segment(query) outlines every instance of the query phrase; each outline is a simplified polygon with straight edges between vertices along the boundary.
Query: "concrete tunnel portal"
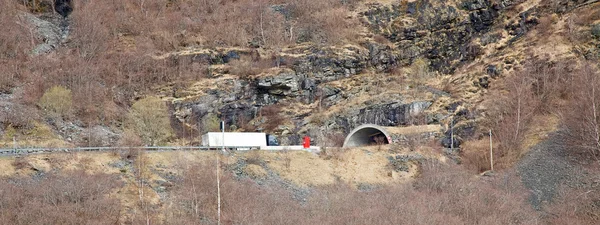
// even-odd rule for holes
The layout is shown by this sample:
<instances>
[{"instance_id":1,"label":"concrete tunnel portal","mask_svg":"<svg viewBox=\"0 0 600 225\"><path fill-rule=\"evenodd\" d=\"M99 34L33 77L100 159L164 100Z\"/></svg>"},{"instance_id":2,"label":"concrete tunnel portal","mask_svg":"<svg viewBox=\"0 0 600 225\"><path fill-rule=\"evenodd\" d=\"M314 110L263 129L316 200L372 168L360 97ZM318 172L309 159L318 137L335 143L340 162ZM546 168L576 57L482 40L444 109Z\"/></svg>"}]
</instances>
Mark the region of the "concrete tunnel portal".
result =
<instances>
[{"instance_id":1,"label":"concrete tunnel portal","mask_svg":"<svg viewBox=\"0 0 600 225\"><path fill-rule=\"evenodd\" d=\"M383 144L387 144L391 143L391 138L387 131L382 127L377 125L371 124L366 124L358 127L351 131L345 139L343 147L354 147L374 145Z\"/></svg>"}]
</instances>

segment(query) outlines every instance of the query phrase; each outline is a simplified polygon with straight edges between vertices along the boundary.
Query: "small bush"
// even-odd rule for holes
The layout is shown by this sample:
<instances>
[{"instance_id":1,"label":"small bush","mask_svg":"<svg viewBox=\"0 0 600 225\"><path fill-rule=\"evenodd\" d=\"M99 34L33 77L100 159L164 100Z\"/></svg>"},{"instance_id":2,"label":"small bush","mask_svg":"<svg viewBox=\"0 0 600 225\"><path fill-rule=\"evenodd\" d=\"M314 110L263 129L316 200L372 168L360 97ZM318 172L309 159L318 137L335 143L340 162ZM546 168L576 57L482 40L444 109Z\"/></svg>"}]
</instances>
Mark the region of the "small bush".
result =
<instances>
[{"instance_id":1,"label":"small bush","mask_svg":"<svg viewBox=\"0 0 600 225\"><path fill-rule=\"evenodd\" d=\"M143 142L139 136L134 132L130 130L127 130L123 135L119 141L117 146L126 147L131 147L142 146ZM115 156L117 153L123 159L128 160L132 160L136 158L138 154L138 150L136 149L126 148L128 149L122 149L118 152L114 152Z\"/></svg>"},{"instance_id":2,"label":"small bush","mask_svg":"<svg viewBox=\"0 0 600 225\"><path fill-rule=\"evenodd\" d=\"M72 95L71 90L65 88L60 86L54 86L45 92L38 102L38 106L49 116L54 117L60 116L61 117L66 117L70 115L72 107Z\"/></svg>"},{"instance_id":3,"label":"small bush","mask_svg":"<svg viewBox=\"0 0 600 225\"><path fill-rule=\"evenodd\" d=\"M342 147L344 143L346 136L345 134L341 133L330 133L325 135L325 139L327 143L324 143L323 146L332 147Z\"/></svg>"},{"instance_id":4,"label":"small bush","mask_svg":"<svg viewBox=\"0 0 600 225\"><path fill-rule=\"evenodd\" d=\"M234 60L228 64L231 66L230 71L230 73L238 76L241 78L247 78L250 76L258 74L262 71L262 69L258 67L255 63L249 60L243 58L238 60Z\"/></svg>"},{"instance_id":5,"label":"small bush","mask_svg":"<svg viewBox=\"0 0 600 225\"><path fill-rule=\"evenodd\" d=\"M539 22L536 28L538 31L538 33L544 37L552 33L553 29L553 24L556 20L556 18L552 15L546 15L548 16L541 17L539 20Z\"/></svg>"},{"instance_id":6,"label":"small bush","mask_svg":"<svg viewBox=\"0 0 600 225\"><path fill-rule=\"evenodd\" d=\"M169 114L166 104L160 99L156 97L147 97L136 102L132 107L127 119L126 127L133 130L140 137L144 144L154 146L160 143L166 142L173 134L170 123Z\"/></svg>"},{"instance_id":7,"label":"small bush","mask_svg":"<svg viewBox=\"0 0 600 225\"><path fill-rule=\"evenodd\" d=\"M282 106L280 105L270 105L268 106L264 106L260 111L261 116L267 119L267 121L264 125L264 129L268 131L270 131L274 130L280 125L282 125L285 120L285 119L281 114L281 110Z\"/></svg>"},{"instance_id":8,"label":"small bush","mask_svg":"<svg viewBox=\"0 0 600 225\"><path fill-rule=\"evenodd\" d=\"M0 77L0 94L7 93L11 93L12 91L12 89L15 85L14 80L15 82L15 79L9 76L3 76L5 75L1 76Z\"/></svg>"},{"instance_id":9,"label":"small bush","mask_svg":"<svg viewBox=\"0 0 600 225\"><path fill-rule=\"evenodd\" d=\"M342 160L344 155L347 150L348 149L346 149L339 147L322 147L321 151L319 152L319 156L324 159L328 160L332 159L337 160Z\"/></svg>"},{"instance_id":10,"label":"small bush","mask_svg":"<svg viewBox=\"0 0 600 225\"><path fill-rule=\"evenodd\" d=\"M554 216L547 218L547 224L597 224L600 220L600 193L597 188L594 190L593 186L591 188L572 188L564 186L566 187L561 187L560 194L554 202L554 204L545 205L544 210Z\"/></svg>"},{"instance_id":11,"label":"small bush","mask_svg":"<svg viewBox=\"0 0 600 225\"><path fill-rule=\"evenodd\" d=\"M204 132L202 133L211 132L216 132L220 131L220 124L221 120L214 114L208 114L204 116L201 121L201 128Z\"/></svg>"},{"instance_id":12,"label":"small bush","mask_svg":"<svg viewBox=\"0 0 600 225\"><path fill-rule=\"evenodd\" d=\"M17 170L19 170L29 168L31 167L31 165L26 157L16 157L14 161L10 164Z\"/></svg>"},{"instance_id":13,"label":"small bush","mask_svg":"<svg viewBox=\"0 0 600 225\"><path fill-rule=\"evenodd\" d=\"M373 38L374 41L380 44L388 45L392 45L392 42L385 37L381 35L374 35Z\"/></svg>"},{"instance_id":14,"label":"small bush","mask_svg":"<svg viewBox=\"0 0 600 225\"><path fill-rule=\"evenodd\" d=\"M39 118L34 108L18 104L15 104L8 107L0 107L0 124L9 125L12 127L22 129L29 129L33 128L33 122Z\"/></svg>"},{"instance_id":15,"label":"small bush","mask_svg":"<svg viewBox=\"0 0 600 225\"><path fill-rule=\"evenodd\" d=\"M592 26L591 31L592 36L596 38L596 39L600 39L600 24L597 24Z\"/></svg>"},{"instance_id":16,"label":"small bush","mask_svg":"<svg viewBox=\"0 0 600 225\"><path fill-rule=\"evenodd\" d=\"M247 152L245 160L247 164L261 165L263 161L259 150L251 150Z\"/></svg>"},{"instance_id":17,"label":"small bush","mask_svg":"<svg viewBox=\"0 0 600 225\"><path fill-rule=\"evenodd\" d=\"M412 83L416 86L423 85L426 80L426 79L430 78L432 74L430 71L429 66L429 62L425 59L421 58L417 58L412 64L409 68L408 72L408 76Z\"/></svg>"},{"instance_id":18,"label":"small bush","mask_svg":"<svg viewBox=\"0 0 600 225\"><path fill-rule=\"evenodd\" d=\"M469 141L465 142L462 146L462 157L464 161L465 165L471 169L476 170L476 172L483 172L490 169L489 140L483 139L481 140Z\"/></svg>"}]
</instances>

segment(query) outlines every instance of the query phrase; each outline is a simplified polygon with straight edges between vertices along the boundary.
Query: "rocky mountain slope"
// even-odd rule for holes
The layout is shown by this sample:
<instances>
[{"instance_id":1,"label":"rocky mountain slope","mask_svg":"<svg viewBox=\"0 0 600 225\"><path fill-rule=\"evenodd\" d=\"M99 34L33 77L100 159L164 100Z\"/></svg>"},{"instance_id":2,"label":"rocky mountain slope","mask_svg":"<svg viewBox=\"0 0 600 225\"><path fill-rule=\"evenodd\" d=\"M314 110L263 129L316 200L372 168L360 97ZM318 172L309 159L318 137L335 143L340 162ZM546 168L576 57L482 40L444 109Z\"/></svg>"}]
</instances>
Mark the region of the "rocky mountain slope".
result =
<instances>
[{"instance_id":1,"label":"rocky mountain slope","mask_svg":"<svg viewBox=\"0 0 600 225\"><path fill-rule=\"evenodd\" d=\"M356 27L354 38L345 38L339 42L307 41L299 36L294 44L266 46L264 30L260 33L264 43L257 46L249 42L248 46L211 46L202 42L190 43L198 34L174 34L182 43L171 50L149 50L140 55L139 49L148 44L141 39L143 32L131 34L115 29L116 38L104 46L108 51L91 51L102 49L97 46L84 47L83 38L94 38L77 31L86 27L76 8L73 15L65 19L47 13L36 16L20 11L15 18L23 18L32 25L33 35L40 40L32 49L36 59L62 63L66 66L45 68L48 63L31 67L32 73L52 72L45 76L32 75L28 78L17 71L7 81L10 88L2 92L0 104L4 105L1 130L3 146L29 146L52 142L56 145L114 145L132 127L125 114L136 101L146 96L157 96L167 103L171 132L161 143L197 142L198 134L214 129L215 120L224 119L229 130L262 131L276 135L282 144L297 145L303 135L313 136L314 145L339 146L342 137L355 127L367 123L389 126L440 124L445 128L441 143L448 148L450 132L454 134L456 144L479 138L492 128L489 115L503 112L491 108L509 88L506 82L531 65L542 63L552 70L563 69L573 71L581 61L596 60L598 53L598 9L596 1L503 1L481 0L447 1L426 0L422 1L361 1L339 6L344 8L344 24ZM49 91L53 79L59 79L59 85L75 90L74 103L60 117L52 116L41 102L42 91ZM293 35L294 13L299 4L291 2L269 5L266 12L273 16L272 22L282 22ZM123 68L112 70L110 62L84 71L88 59L101 60L99 54L106 54L105 58L140 57L130 62L116 63ZM70 74L90 74L89 81ZM80 4L79 12L94 5ZM70 52L79 52L79 57L70 57ZM24 110L32 110L32 114L25 117ZM82 71L61 73L74 68ZM549 115L533 115L544 119ZM113 73L123 78L111 78ZM82 82L89 86L73 85Z\"/></svg>"},{"instance_id":2,"label":"rocky mountain slope","mask_svg":"<svg viewBox=\"0 0 600 225\"><path fill-rule=\"evenodd\" d=\"M109 103L115 112L129 110L126 104L142 97L155 95L168 102L172 128L175 135L165 140L171 142L180 139L195 140L198 134L211 129L210 123L218 118L225 120L230 130L265 131L277 135L283 144L299 144L301 136L308 135L314 137L315 145L336 146L344 135L359 124L370 123L386 126L403 126L415 124L440 124L446 127L455 123L457 143L480 135L478 128L486 117L485 100L490 100L491 93L505 89L502 84L505 77L510 77L533 58L554 63L597 58L598 53L597 40L592 28L597 24L597 4L593 1L501 1L483 0L445 1L428 0L424 1L362 1L353 3L345 18L357 27L358 37L335 44L326 44L300 41L283 47L227 46L216 47L188 44L178 47L173 51L157 51L150 54L150 60L165 66L165 73L177 73L177 68L195 67L191 72L200 78L151 83L145 91L129 93L113 89L115 103ZM35 129L46 129L46 124L68 145L109 145L122 136L125 129L123 121L103 121L86 124L81 117L87 111L79 111L74 118L40 121ZM30 14L23 14L34 26L38 37L44 41L34 48L34 54L49 54L55 48L73 48L78 36L66 38L69 33L68 20L79 26L73 18L64 21L54 16L40 16L41 20ZM14 135L8 135L16 126L10 126L19 108L10 106L26 94L21 90L28 85L13 85L13 91L3 93L6 117L3 121L4 146L12 145ZM141 43L122 32L114 46L121 52L134 51ZM269 13L282 16L287 24L295 3L271 5ZM22 134L30 131L16 131L18 141L29 138ZM195 34L178 34L184 40L192 38ZM92 141L87 136L92 133L99 138Z\"/></svg>"},{"instance_id":3,"label":"rocky mountain slope","mask_svg":"<svg viewBox=\"0 0 600 225\"><path fill-rule=\"evenodd\" d=\"M596 0L433 0L312 1L298 0L176 1L116 1L104 4L93 1L74 1L71 15L62 9L72 1L61 1L61 15L55 14L49 1L0 1L0 24L7 31L0 34L0 147L198 145L200 134L218 129L218 120L225 120L228 131L260 131L275 135L281 145L298 145L305 134L312 137L313 144L324 147L320 155L303 152L234 152L226 156L210 152L134 152L45 154L0 158L0 211L15 210L9 204L40 211L21 210L17 213L0 213L0 221L17 221L43 214L42 223L60 223L61 212L77 212L99 221L98 210L124 225L158 220L165 224L214 223L214 159L220 157L224 174L225 220L232 223L315 224L383 224L403 220L413 224L531 224L539 221L558 224L595 224L598 220L598 192L599 123L597 116L600 44L600 3ZM396 144L340 149L345 136L354 128L370 122L394 130L418 130L412 125L428 125L441 131L393 137ZM89 211L63 210L58 203L83 210L88 202L108 208ZM93 192L61 192L59 188L34 189L41 185ZM496 172L490 172L490 140ZM359 212L363 217L347 218L348 212ZM21 195L9 195L1 190L13 190ZM47 196L62 196L68 200L53 200ZM19 196L28 196L38 201L28 201ZM106 187L95 185L101 178Z\"/></svg>"},{"instance_id":4,"label":"rocky mountain slope","mask_svg":"<svg viewBox=\"0 0 600 225\"><path fill-rule=\"evenodd\" d=\"M192 61L210 61L209 79L192 84L187 88L161 88L161 97L172 102L176 119L192 127L208 115L218 115L226 120L233 130L265 129L270 120L260 114L264 107L276 105L285 121L269 130L284 139L284 143L298 144L300 135L307 134L314 137L322 137L319 144L326 145L330 144L324 134L338 133L344 134L360 124L371 123L387 126L403 126L411 124L441 124L448 126L453 119L457 127L459 139L476 136L476 122L485 117L485 110L478 108L483 100L490 98L488 89L501 87L503 77L510 76L531 57L556 62L597 57L597 50L593 40L577 43L570 42L568 32L576 32L591 37L589 31L595 22L590 20L588 24L573 25L572 12L596 12L596 5L570 1L551 3L532 1L497 1L412 1L389 4L366 2L356 9L357 13L353 18L361 21L366 30L363 38L355 43L334 47L305 44L281 49L276 55L271 68L264 69L257 74L241 77L232 62L253 54L263 55L257 50L226 49L196 52L189 51L172 54L168 57L176 63L185 57Z\"/></svg>"}]
</instances>

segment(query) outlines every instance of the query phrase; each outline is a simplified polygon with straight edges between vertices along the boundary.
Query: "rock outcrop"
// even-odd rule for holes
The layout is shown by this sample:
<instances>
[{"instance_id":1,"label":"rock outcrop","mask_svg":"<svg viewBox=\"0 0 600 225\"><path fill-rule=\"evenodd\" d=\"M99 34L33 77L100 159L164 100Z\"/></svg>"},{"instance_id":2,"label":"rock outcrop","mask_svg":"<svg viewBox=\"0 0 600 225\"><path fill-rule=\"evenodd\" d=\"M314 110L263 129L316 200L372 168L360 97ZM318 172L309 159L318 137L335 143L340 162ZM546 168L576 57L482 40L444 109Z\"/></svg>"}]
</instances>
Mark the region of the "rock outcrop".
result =
<instances>
[{"instance_id":1,"label":"rock outcrop","mask_svg":"<svg viewBox=\"0 0 600 225\"><path fill-rule=\"evenodd\" d=\"M422 57L433 74L453 74L458 67L474 60L484 52L483 48L492 43L507 39L503 35L509 34L508 45L522 37L537 24L540 9L532 7L509 18L499 19L504 10L514 9L513 0L492 1L488 0L465 0L455 4L440 0L425 0L387 5L375 3L367 5L368 9L360 14L364 23L377 37L356 45L346 45L342 47L325 47L315 44L308 44L280 51L278 57L267 57L254 50L211 50L171 55L172 61L176 63L184 57L211 65L226 64L247 55L254 60L274 60L272 68L257 74L227 81L232 88L217 88L207 92L206 96L190 101L176 103L175 108L181 121L189 123L196 121L209 114L217 114L225 118L228 124L240 127L239 121L253 121L259 130L264 120L256 121L263 107L276 104L299 107L316 107L312 103L318 102L319 109L333 107L342 108L315 123L307 120L312 110L286 111L286 126L276 132L297 135L298 131L311 133L326 132L347 132L358 125L370 123L386 126L401 126L413 124L447 123L453 116L456 120L454 145L459 145L462 139L475 135L476 124L472 123L473 115L465 116L463 103L448 107L453 110L439 110L445 106L437 104L437 113L429 109L438 98L452 98L451 94L428 86L423 87L434 96L413 100L400 95L374 101L368 97L359 105L348 105L337 107L341 103L359 96L373 95L374 88L367 87L360 90L345 88L342 79L350 80L358 74L387 73L399 67L407 66ZM507 62L490 64L478 71L468 83L478 90L488 89L492 81L510 67ZM382 80L400 82L402 77L394 71L395 78ZM296 143L297 137L290 136L282 142ZM228 73L227 68L213 73ZM449 136L441 144L448 146ZM388 40L376 41L381 37ZM415 87L407 84L410 89Z\"/></svg>"},{"instance_id":2,"label":"rock outcrop","mask_svg":"<svg viewBox=\"0 0 600 225\"><path fill-rule=\"evenodd\" d=\"M38 39L42 40L42 43L38 45L33 49L32 54L37 55L51 52L53 50L58 47L61 42L63 38L61 28L54 24L45 20L40 19L32 14L27 13L23 13L22 16L35 28L36 34Z\"/></svg>"},{"instance_id":3,"label":"rock outcrop","mask_svg":"<svg viewBox=\"0 0 600 225\"><path fill-rule=\"evenodd\" d=\"M361 14L366 18L367 24L373 32L383 35L395 44L399 50L394 53L398 62L404 65L408 65L418 58L427 58L432 69L444 73L452 73L462 62L472 60L481 54L481 47L472 42L473 39L489 31L494 24L501 10L513 4L510 0L502 1L498 4L488 0L464 0L461 5L455 6L442 0L426 0L422 1L409 2L405 4L388 6L379 4L371 4L369 10Z\"/></svg>"}]
</instances>

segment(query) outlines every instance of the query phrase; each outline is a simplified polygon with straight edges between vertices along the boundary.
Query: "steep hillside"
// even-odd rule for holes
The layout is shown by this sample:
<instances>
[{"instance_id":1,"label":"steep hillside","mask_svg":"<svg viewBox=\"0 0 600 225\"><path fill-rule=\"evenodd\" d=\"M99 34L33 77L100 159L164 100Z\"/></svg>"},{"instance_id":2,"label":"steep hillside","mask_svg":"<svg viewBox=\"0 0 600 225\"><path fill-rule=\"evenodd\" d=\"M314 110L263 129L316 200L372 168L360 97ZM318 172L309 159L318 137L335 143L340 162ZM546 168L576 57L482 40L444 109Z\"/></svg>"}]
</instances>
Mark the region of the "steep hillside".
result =
<instances>
[{"instance_id":1,"label":"steep hillside","mask_svg":"<svg viewBox=\"0 0 600 225\"><path fill-rule=\"evenodd\" d=\"M41 212L52 212L46 217L29 223L67 223L58 211L76 208L89 219L74 224L101 222L94 210L102 211L115 223L134 224L151 221L164 224L215 223L213 159L221 157L225 189L234 194L224 194L226 223L299 224L387 224L405 218L408 224L507 224L519 223L596 224L600 219L598 208L600 149L599 93L600 79L600 2L596 0L320 0L224 0L208 1L168 0L102 2L98 1L0 0L0 113L0 148L107 146L161 146L199 145L201 133L219 130L219 121L224 119L228 131L258 131L273 134L282 145L300 145L304 135L312 137L313 144L324 147L320 155L303 152L237 152L227 155L205 152L121 152L93 154L55 154L0 158L0 207L13 204L32 209L37 203ZM417 130L413 125L429 125L441 131L395 135L392 144L341 149L346 134L362 124L376 124L396 131ZM60 186L62 181L74 189L97 190L76 195L61 195L56 189L41 193L36 185ZM0 213L0 221L14 222L40 213ZM94 189L94 180L106 180L107 188ZM21 193L9 199L1 187ZM249 205L250 213L237 205ZM365 215L348 218L348 213ZM86 208L96 204L106 208ZM25 201L25 195L38 200ZM469 206L455 204L466 200ZM75 176L82 182L71 182ZM263 213L273 211L274 217Z\"/></svg>"},{"instance_id":2,"label":"steep hillside","mask_svg":"<svg viewBox=\"0 0 600 225\"><path fill-rule=\"evenodd\" d=\"M528 65L560 63L578 68L579 62L597 57L598 51L592 29L596 22L597 8L595 2L561 1L548 2L536 1L429 1L359 1L340 4L331 2L315 5L301 1L265 2L251 7L258 12L259 26L244 24L236 20L222 23L224 27L238 24L248 42L216 36L202 36L209 33L208 26L174 27L169 31L160 23L155 27L132 27L144 21L154 21L146 15L157 10L158 19L170 19L190 25L194 20L209 21L217 16L193 16L181 7L201 8L188 2L172 3L161 5L160 1L137 9L134 3L127 2L100 7L88 2L76 4L72 15L63 21L44 8L32 9L44 22L25 12L32 5L18 6L8 16L34 18L30 24L38 29L31 43L47 50L27 54L27 42L20 42L22 47L4 57L7 76L3 76L3 126L4 146L11 146L14 137L19 144L37 127L49 125L58 138L72 145L111 145L129 129L126 113L134 102L146 96L157 96L167 102L173 135L163 137L162 143L197 141L197 134L215 128L211 123L219 118L224 119L231 130L265 131L278 135L282 143L299 144L299 136L312 135L318 145L339 145L339 138L360 124L371 123L387 126L401 126L413 124L457 124L459 140L478 136L478 127L485 123L486 105L496 101L493 93L505 91L504 81ZM72 91L72 103L58 115L47 111L58 111L42 104L43 96L56 84ZM93 8L111 13L112 17L121 18L123 13L140 16L139 20L112 21L110 16L84 14ZM308 16L305 12L319 7L335 16L328 19ZM248 3L223 2L219 10L234 9ZM321 27L311 28L303 20L319 20ZM17 32L19 25L6 24ZM33 112L22 116L23 109ZM24 143L19 146L41 145ZM107 22L95 23L96 18ZM25 61L14 61L23 56Z\"/></svg>"}]
</instances>

